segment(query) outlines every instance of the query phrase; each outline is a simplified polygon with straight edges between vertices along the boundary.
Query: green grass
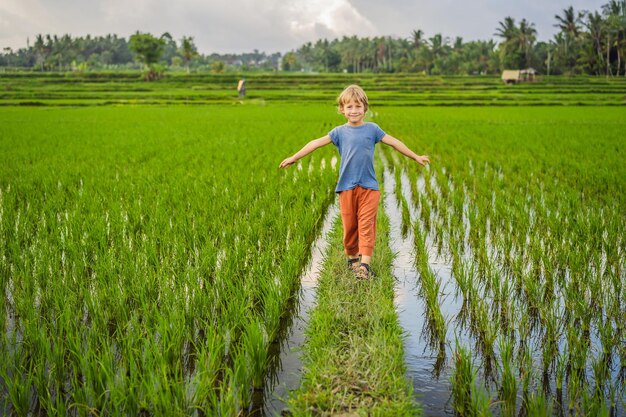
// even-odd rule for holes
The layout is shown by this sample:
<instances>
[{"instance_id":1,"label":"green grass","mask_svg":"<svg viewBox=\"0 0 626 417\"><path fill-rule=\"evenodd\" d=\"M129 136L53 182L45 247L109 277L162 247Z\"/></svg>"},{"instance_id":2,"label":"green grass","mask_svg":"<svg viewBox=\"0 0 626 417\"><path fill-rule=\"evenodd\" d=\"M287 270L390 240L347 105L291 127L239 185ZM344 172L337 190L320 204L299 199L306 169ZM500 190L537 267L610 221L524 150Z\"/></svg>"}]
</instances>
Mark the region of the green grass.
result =
<instances>
[{"instance_id":1,"label":"green grass","mask_svg":"<svg viewBox=\"0 0 626 417\"><path fill-rule=\"evenodd\" d=\"M306 333L307 338L303 351L304 374L301 387L292 394L288 404L290 412L295 416L308 415L353 415L398 416L419 415L419 406L414 402L410 385L405 375L402 332L394 307L394 278L391 273L392 254L388 242L389 225L381 206L379 210L376 249L372 264L377 276L369 281L358 281L347 268L341 242L342 230L339 220L334 227L319 283L315 308L311 314Z\"/></svg>"}]
</instances>

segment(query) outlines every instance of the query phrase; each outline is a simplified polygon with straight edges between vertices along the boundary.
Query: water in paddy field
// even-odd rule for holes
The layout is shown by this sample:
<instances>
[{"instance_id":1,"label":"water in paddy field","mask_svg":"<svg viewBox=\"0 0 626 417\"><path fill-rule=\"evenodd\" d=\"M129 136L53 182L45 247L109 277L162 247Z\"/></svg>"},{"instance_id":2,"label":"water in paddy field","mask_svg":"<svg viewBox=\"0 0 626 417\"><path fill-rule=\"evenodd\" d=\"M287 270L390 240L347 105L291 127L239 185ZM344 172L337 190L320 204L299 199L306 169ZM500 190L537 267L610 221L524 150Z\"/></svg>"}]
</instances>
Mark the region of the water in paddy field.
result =
<instances>
[{"instance_id":1,"label":"water in paddy field","mask_svg":"<svg viewBox=\"0 0 626 417\"><path fill-rule=\"evenodd\" d=\"M275 343L274 360L266 380L265 389L258 393L257 398L247 415L253 416L276 416L286 409L285 405L289 392L299 388L302 374L302 364L300 358L300 350L305 341L304 331L308 323L309 314L314 306L317 283L328 245L327 236L339 212L338 206L334 203L329 206L322 229L313 244L309 264L300 277L301 287L299 297L295 300L288 318L283 323L283 327L279 334L283 336Z\"/></svg>"},{"instance_id":2,"label":"water in paddy field","mask_svg":"<svg viewBox=\"0 0 626 417\"><path fill-rule=\"evenodd\" d=\"M431 349L427 341L425 317L425 305L417 295L418 287L418 273L414 264L414 247L412 235L410 231L405 238L402 237L401 228L402 215L394 192L395 180L392 174L385 170L384 175L385 192L384 201L385 210L390 222L390 245L392 250L396 255L393 265L393 272L397 280L395 291L395 303L401 325L405 333L405 363L407 367L407 375L411 380L417 401L422 405L425 416L437 416L452 415L450 378L451 370L445 367L445 363L441 363L441 358L437 349ZM433 270L442 280L442 285L450 279L451 267L442 260L437 260L430 265ZM428 257L434 259L436 255ZM449 351L445 354L449 358Z\"/></svg>"},{"instance_id":3,"label":"water in paddy field","mask_svg":"<svg viewBox=\"0 0 626 417\"><path fill-rule=\"evenodd\" d=\"M395 195L396 177L388 171L383 173L385 190L383 205L390 222L390 246L396 255L393 265L393 273L397 279L395 289L395 303L400 323L405 334L404 345L407 376L412 384L416 401L422 406L424 416L454 416L451 393L452 359L456 341L469 349L477 367L476 383L487 386L493 399L497 398L498 386L487 376L480 353L476 351L476 341L467 328L458 321L463 306L462 297L455 295L456 281L445 249L443 257L426 228L420 223L418 209L409 203L409 210L412 224L403 238L402 233L402 214L399 203L400 197ZM310 263L300 277L301 288L281 326L277 340L270 350L270 357L264 389L255 392L253 404L247 411L247 416L280 416L286 409L286 401L290 392L300 386L302 371L300 350L305 341L304 331L308 323L309 313L314 307L318 277L328 245L327 236L339 212L338 207L334 204L328 208L321 232L312 246ZM420 293L421 277L415 266L415 245L412 231L415 226L426 232L426 246L428 253L428 266L440 283L439 303L441 311L447 323L447 327L444 344L433 344L426 316L426 305ZM562 406L557 407L552 411L557 415L571 415L567 409L567 393L555 393L555 375L550 374L548 395L552 400L557 395ZM400 177L402 197L412 202L409 178L403 173ZM626 417L623 403L610 412L612 417ZM541 349L531 341L535 349L533 360L535 364L540 363ZM522 394L518 388L517 403L517 414L521 412ZM490 410L496 416L503 415L498 405L494 404ZM592 369L587 369L587 379L592 380ZM469 230L469 220L464 215L463 222ZM418 181L418 191L423 191L423 186ZM592 344L600 343L592 337ZM616 369L611 377L617 378ZM499 355L496 346L496 362Z\"/></svg>"},{"instance_id":4,"label":"water in paddy field","mask_svg":"<svg viewBox=\"0 0 626 417\"><path fill-rule=\"evenodd\" d=\"M411 381L416 399L422 405L424 416L453 416L451 376L453 372L452 357L456 338L460 345L468 347L475 360L474 365L479 367L476 382L480 384L486 384L493 399L497 397L498 387L488 380L481 355L475 351L475 341L466 328L458 323L462 308L462 301L455 293L456 284L449 259L439 254L431 237L426 235L426 248L428 252L428 266L441 282L439 299L441 312L448 323L445 344L440 350L438 345L432 346L426 315L427 308L419 292L421 281L420 275L415 266L415 247L412 229L419 220L419 215L414 207L410 208L412 225L404 237L402 235L402 214L398 198L395 193L396 187L396 177L386 169L383 175L385 188L384 203L385 210L390 222L390 244L392 251L396 254L393 265L393 272L397 280L395 288L395 302L399 320L405 334L404 346L407 375ZM547 382L549 386L548 393L549 398L560 402L553 411L554 415L566 416L571 414L567 408L568 400L566 389L559 395L555 385L555 374L551 373ZM401 192L407 201L412 201L408 176L401 174ZM611 417L626 417L625 404L617 402L615 409L609 411ZM521 415L522 396L521 387L522 382L518 380L517 410L516 415ZM532 355L533 361L537 365L541 360L541 348L531 341L532 345L536 348ZM611 372L611 378L615 381L619 380L618 372L620 367L614 367ZM593 387L593 371L589 366L586 370L588 380ZM501 411L497 405L492 405L491 412L496 416L501 415ZM597 337L592 335L591 344L598 347L600 343ZM612 361L617 364L619 360L614 353ZM563 338L559 344L559 349L563 351ZM497 346L494 354L499 358Z\"/></svg>"}]
</instances>

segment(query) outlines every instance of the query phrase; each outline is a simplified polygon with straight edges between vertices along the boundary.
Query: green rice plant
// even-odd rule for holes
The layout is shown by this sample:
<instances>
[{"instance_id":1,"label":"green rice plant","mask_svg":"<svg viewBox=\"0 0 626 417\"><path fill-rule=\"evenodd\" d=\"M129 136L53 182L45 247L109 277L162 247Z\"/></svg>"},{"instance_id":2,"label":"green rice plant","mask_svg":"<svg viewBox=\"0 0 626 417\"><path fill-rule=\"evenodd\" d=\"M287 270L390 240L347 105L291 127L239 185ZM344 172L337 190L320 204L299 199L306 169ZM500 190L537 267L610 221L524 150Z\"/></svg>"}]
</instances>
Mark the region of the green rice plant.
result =
<instances>
[{"instance_id":1,"label":"green rice plant","mask_svg":"<svg viewBox=\"0 0 626 417\"><path fill-rule=\"evenodd\" d=\"M401 237L406 238L408 234L408 231L411 227L411 216L409 208L407 201L404 196L400 193L399 198L401 209L402 216L401 229Z\"/></svg>"},{"instance_id":2,"label":"green rice plant","mask_svg":"<svg viewBox=\"0 0 626 417\"><path fill-rule=\"evenodd\" d=\"M544 393L539 391L530 393L526 399L525 404L525 409L526 415L536 417L549 417L553 415L553 407L552 402Z\"/></svg>"},{"instance_id":3,"label":"green rice plant","mask_svg":"<svg viewBox=\"0 0 626 417\"><path fill-rule=\"evenodd\" d=\"M206 337L197 348L198 355L196 371L191 378L191 386L193 387L191 403L206 414L211 414L213 410L217 410L217 404L219 397L219 376L224 373L220 368L222 365L222 355L224 351L224 342L220 334L215 333L205 335Z\"/></svg>"},{"instance_id":4,"label":"green rice plant","mask_svg":"<svg viewBox=\"0 0 626 417\"><path fill-rule=\"evenodd\" d=\"M61 392L58 386L56 387L51 386L46 366L45 356L40 356L36 361L33 368L33 382L34 390L37 394L36 399L37 403L35 407L50 415L54 415L57 413L55 404L53 398Z\"/></svg>"},{"instance_id":5,"label":"green rice plant","mask_svg":"<svg viewBox=\"0 0 626 417\"><path fill-rule=\"evenodd\" d=\"M533 381L534 377L533 360L532 353L529 349L525 349L520 351L518 358L519 362L519 373L521 381L522 399L522 409L525 410L529 407L529 404L531 400L531 382Z\"/></svg>"},{"instance_id":6,"label":"green rice plant","mask_svg":"<svg viewBox=\"0 0 626 417\"><path fill-rule=\"evenodd\" d=\"M288 147L234 157L233 151L251 138L241 123L235 126L240 143L198 140L209 129L224 140L234 133L220 126L233 109L200 110L204 127L179 128L190 125L189 109L134 109L129 112L112 109L86 109L72 114L48 137L37 134L37 122L31 125L37 146L21 140L19 132L3 122L3 139L21 142L23 155L61 145L55 162L38 164L25 170L17 156L9 166L3 159L0 180L2 192L2 250L8 271L15 271L1 288L12 291L7 312L20 319L14 324L27 343L16 364L37 364L32 407L68 410L82 415L96 409L98 413L140 414L151 410L173 415L199 408L212 415L212 402L193 395L200 342L214 332L231 333L220 346L221 354L211 356L216 363L202 378L207 396L219 399L219 375L234 365L237 354L249 318L275 333L288 300L293 294L316 223L330 199L326 191L336 174L331 170L319 171L313 168L295 178L276 175L257 176L253 181L256 192L242 191L235 176L224 170L224 166L251 168L269 155L285 152ZM228 383L240 383L236 390L240 406L250 400L246 363ZM106 134L85 135L84 122L102 116L114 120ZM2 352L13 349L16 342L2 338ZM275 188L289 204L268 204L276 199ZM157 120L167 119L178 126L174 131ZM57 115L40 114L42 124ZM312 192L304 196L295 190L305 187ZM254 119L261 108L247 112ZM223 200L224 190L235 197ZM8 142L2 141L3 156Z\"/></svg>"},{"instance_id":7,"label":"green rice plant","mask_svg":"<svg viewBox=\"0 0 626 417\"><path fill-rule=\"evenodd\" d=\"M530 331L539 323L539 310L541 305L543 305L542 296L542 288L539 279L530 275L525 274L523 278L523 289L525 297L525 304L527 307L527 311L530 321Z\"/></svg>"},{"instance_id":8,"label":"green rice plant","mask_svg":"<svg viewBox=\"0 0 626 417\"><path fill-rule=\"evenodd\" d=\"M398 209L401 203L399 197L404 195L402 188L402 171L398 169L393 168L389 168L389 166L395 166L393 163L391 164L387 164L387 169L391 169L394 176L394 181L395 185L393 190L396 197L396 203ZM390 157L394 160L397 157L391 153Z\"/></svg>"},{"instance_id":9,"label":"green rice plant","mask_svg":"<svg viewBox=\"0 0 626 417\"><path fill-rule=\"evenodd\" d=\"M494 305L498 307L497 316L499 319L500 326L503 333L506 334L510 332L513 320L514 309L513 306L513 293L509 279L506 277L502 277L502 281L496 279L496 282L500 282L498 292L496 292Z\"/></svg>"},{"instance_id":10,"label":"green rice plant","mask_svg":"<svg viewBox=\"0 0 626 417\"><path fill-rule=\"evenodd\" d=\"M457 345L457 349L454 353L454 371L452 379L452 390L453 406L456 414L461 415L472 415L472 403L471 398L475 385L475 379L476 373L474 369L472 359L468 350L461 346Z\"/></svg>"},{"instance_id":11,"label":"green rice plant","mask_svg":"<svg viewBox=\"0 0 626 417\"><path fill-rule=\"evenodd\" d=\"M583 396L584 389L584 370L580 368L581 360L581 349L579 345L570 346L574 353L570 352L570 357L568 365L568 382L567 386L568 398L568 409L570 413L580 414L581 410L581 404L580 402Z\"/></svg>"},{"instance_id":12,"label":"green rice plant","mask_svg":"<svg viewBox=\"0 0 626 417\"><path fill-rule=\"evenodd\" d=\"M592 415L602 417L607 417L611 416L614 411L612 413L611 407L607 403L606 398L602 395L590 394L586 391L583 391L582 396L581 414L586 415Z\"/></svg>"},{"instance_id":13,"label":"green rice plant","mask_svg":"<svg viewBox=\"0 0 626 417\"><path fill-rule=\"evenodd\" d=\"M290 293L291 289L279 287L281 281L275 280L268 280L263 283L262 295L261 296L263 308L263 322L275 324L272 328L267 328L267 324L265 325L264 331L269 342L275 340L278 334L281 317L283 316L286 306L284 299L285 298L280 296L285 293Z\"/></svg>"},{"instance_id":14,"label":"green rice plant","mask_svg":"<svg viewBox=\"0 0 626 417\"><path fill-rule=\"evenodd\" d=\"M501 402L502 414L504 416L516 416L516 411L517 389L518 388L516 375L515 374L514 357L513 355L514 345L511 340L505 337L501 337L498 341L498 345L500 354L500 381L499 398Z\"/></svg>"},{"instance_id":15,"label":"green rice plant","mask_svg":"<svg viewBox=\"0 0 626 417\"><path fill-rule=\"evenodd\" d=\"M542 346L542 363L544 378L554 369L555 363L559 353L558 344L562 334L562 325L559 318L561 315L561 311L557 306L550 305L540 307L541 325L543 333Z\"/></svg>"},{"instance_id":16,"label":"green rice plant","mask_svg":"<svg viewBox=\"0 0 626 417\"><path fill-rule=\"evenodd\" d=\"M445 343L447 328L447 324L440 308L440 296L441 280L436 277L430 269L425 271L420 271L421 284L420 293L425 301L427 309L426 313L427 321L427 333L431 347L436 348L440 351L445 348Z\"/></svg>"},{"instance_id":17,"label":"green rice plant","mask_svg":"<svg viewBox=\"0 0 626 417\"><path fill-rule=\"evenodd\" d=\"M242 389L247 392L247 388L241 385L241 381L237 382L234 381L237 370L234 371L229 368L224 371L223 379L220 385L219 395L215 400L217 401L210 405L211 410L215 415L223 417L241 415L242 409L241 398L247 396L247 394L239 392Z\"/></svg>"},{"instance_id":18,"label":"green rice plant","mask_svg":"<svg viewBox=\"0 0 626 417\"><path fill-rule=\"evenodd\" d=\"M7 398L10 402L10 408L11 412L18 416L25 416L29 415L29 411L33 400L31 393L33 381L35 377L33 372L31 370L20 367L9 370L4 368L0 369L2 373L0 376L3 380L6 387L6 392Z\"/></svg>"},{"instance_id":19,"label":"green rice plant","mask_svg":"<svg viewBox=\"0 0 626 417\"><path fill-rule=\"evenodd\" d=\"M428 270L428 253L426 245L426 233L422 231L417 222L416 222L413 229L413 233L415 249L416 265L419 270Z\"/></svg>"},{"instance_id":20,"label":"green rice plant","mask_svg":"<svg viewBox=\"0 0 626 417\"><path fill-rule=\"evenodd\" d=\"M603 361L610 367L613 356L613 352L618 343L616 339L616 330L613 323L608 320L604 319L603 321L601 317L597 319L597 323L598 322L596 326L598 335L601 343L601 350Z\"/></svg>"},{"instance_id":21,"label":"green rice plant","mask_svg":"<svg viewBox=\"0 0 626 417\"><path fill-rule=\"evenodd\" d=\"M484 299L478 297L474 297L470 306L470 315L472 322L471 329L476 338L477 350L482 354L485 377L488 378L493 376L493 362L495 358L495 346L498 333L499 323L491 319L489 313L489 309Z\"/></svg>"},{"instance_id":22,"label":"green rice plant","mask_svg":"<svg viewBox=\"0 0 626 417\"><path fill-rule=\"evenodd\" d=\"M555 386L557 393L562 393L566 379L567 359L567 355L565 350L557 355L555 368ZM562 396L557 394L558 398Z\"/></svg>"},{"instance_id":23,"label":"green rice plant","mask_svg":"<svg viewBox=\"0 0 626 417\"><path fill-rule=\"evenodd\" d=\"M504 133L499 135L475 125L466 131L463 140L443 134L431 125L424 114L413 125L445 139L433 145L417 138L414 143L435 148L433 154L446 155L445 174L440 177L437 169L437 180L447 179L446 184L451 184L449 192L454 198L449 204L457 219L450 214L438 221L439 210L431 210L431 223L443 225L442 235L447 236L453 273L458 282L460 260L464 255L465 240L469 245L471 260L475 261L478 276L473 290L486 300L494 317L499 312L513 326L508 331L527 349L534 343L540 343L545 372L542 377L553 371L555 353L565 337L564 329L576 325L582 328L583 340L588 346L592 343L591 332L596 325L599 309L606 310L613 297L608 295L603 264L597 250L600 246L597 232L604 227L592 206L599 207L599 199L605 200L594 191L590 183L584 186L586 196L594 195L595 200L587 198L584 205L580 203L580 180L577 184L561 173L567 168L571 142L562 146L555 141L544 146L537 142L527 147L521 144L518 133L521 125L525 130L535 122L525 116L513 123L509 114L500 125L492 123L490 128ZM531 154L546 157L539 170L524 168ZM433 185L429 183L424 186L426 198L436 198L438 207L443 206ZM469 323L478 320L481 303L474 301L474 307L468 308ZM467 283L462 280L453 287L457 295L470 294ZM477 341L482 337L477 324L470 324ZM622 193L616 191L615 199L608 202L609 206L622 199ZM465 304L460 305L457 323L461 323ZM608 178L605 183L617 190L615 181ZM483 143L481 136L498 139ZM506 146L516 147L516 154L507 151ZM474 136L471 147L466 138L468 134ZM407 132L417 129L409 125L402 128ZM592 299L602 297L601 303L592 304ZM462 155L455 151L460 146L466 151ZM589 355L581 355L588 367ZM600 290L599 282L604 282L604 291ZM390 116L380 122L394 121ZM508 328L503 324L497 332ZM469 117L461 123L473 120ZM578 242L590 242L582 246ZM558 155L555 159L547 155Z\"/></svg>"},{"instance_id":24,"label":"green rice plant","mask_svg":"<svg viewBox=\"0 0 626 417\"><path fill-rule=\"evenodd\" d=\"M605 392L609 391L607 385L611 385L610 376L610 369L609 364L604 361L605 357L601 355L592 360L593 379L595 387L593 391L593 396L599 398L596 401L600 398L605 398Z\"/></svg>"},{"instance_id":25,"label":"green rice plant","mask_svg":"<svg viewBox=\"0 0 626 417\"><path fill-rule=\"evenodd\" d=\"M249 323L262 323L269 342L274 341L289 299L294 295L319 219L334 197L331 191L337 172L326 161L336 152L329 148L292 171L277 171L275 156L285 154L304 136L322 136L340 117L329 121L326 104L351 75L254 78L264 86L255 92L267 103L231 106L227 88L235 75L167 80L146 90L128 77L68 80L63 74L1 79L19 86L2 99L3 103L39 101L45 108L3 106L0 116L0 325L0 354L22 373L32 373L30 414L38 407L64 414L72 403L71 412L130 415L158 411L183 414L198 409L212 416L221 399L236 398L239 411L249 407L251 383L239 365L237 378L224 377L228 369L235 374L235 360L247 362L242 346ZM624 353L624 306L625 224L624 166L618 157L624 151L622 107L435 107L431 104L484 103L495 97L513 103L573 103L583 97L591 104L606 103L623 85L604 85L605 93L591 93L592 88L578 82L524 89L529 97L515 98L491 80L480 81L488 91L477 91L474 78L413 80L400 76L363 75L363 86L378 86L369 97L386 105L376 109L376 122L433 158L433 164L424 171L388 151L390 170L408 175L412 197L399 198L406 225L411 209L420 214L413 225L417 263L427 272L431 241L444 262L452 261L454 280L447 284L426 277L431 314L437 321L449 307L441 291L449 290L472 302L460 304L454 331L469 328L469 343L479 344L512 336L520 353L537 346L542 358L532 365L531 388L547 371L561 389L561 396L584 410L583 397L597 395L589 372L602 354L618 369L605 380L605 396L615 387L617 401L623 397ZM62 104L132 103L148 105L60 108ZM218 340L219 354L208 355L204 339ZM560 88L576 88L568 98L554 98ZM162 387L168 395L158 400L151 384ZM199 377L198 365L203 361L214 364ZM178 103L213 103L209 106L169 106ZM429 104L421 107L391 107L416 102ZM276 102L298 99L298 107ZM167 368L148 378L149 369ZM302 98L316 102L302 108ZM70 385L76 389L56 395ZM13 396L4 399L10 409Z\"/></svg>"},{"instance_id":26,"label":"green rice plant","mask_svg":"<svg viewBox=\"0 0 626 417\"><path fill-rule=\"evenodd\" d=\"M491 397L488 391L479 387L479 388L474 391L472 397L473 407L476 411L473 415L481 417L490 417L494 414L491 412L492 402Z\"/></svg>"},{"instance_id":27,"label":"green rice plant","mask_svg":"<svg viewBox=\"0 0 626 417\"><path fill-rule=\"evenodd\" d=\"M462 295L463 297L464 303L469 303L471 290L475 288L474 283L474 276L472 268L468 262L458 257L459 256L453 257L452 271L456 281L456 295Z\"/></svg>"},{"instance_id":28,"label":"green rice plant","mask_svg":"<svg viewBox=\"0 0 626 417\"><path fill-rule=\"evenodd\" d=\"M476 378L477 373L471 355L467 349L461 345L457 344L454 354L454 364L453 373L451 377L453 407L455 415L464 416L488 416L492 415L490 410L491 402L491 398L484 388L478 385Z\"/></svg>"},{"instance_id":29,"label":"green rice plant","mask_svg":"<svg viewBox=\"0 0 626 417\"><path fill-rule=\"evenodd\" d=\"M253 387L258 389L263 387L265 371L268 358L268 351L269 343L268 336L263 324L258 320L250 322L245 328L243 336L243 353L247 356L248 362L246 366L249 372Z\"/></svg>"},{"instance_id":30,"label":"green rice plant","mask_svg":"<svg viewBox=\"0 0 626 417\"><path fill-rule=\"evenodd\" d=\"M423 193L420 197L420 217L426 229L430 229L431 223L431 205L430 201Z\"/></svg>"}]
</instances>

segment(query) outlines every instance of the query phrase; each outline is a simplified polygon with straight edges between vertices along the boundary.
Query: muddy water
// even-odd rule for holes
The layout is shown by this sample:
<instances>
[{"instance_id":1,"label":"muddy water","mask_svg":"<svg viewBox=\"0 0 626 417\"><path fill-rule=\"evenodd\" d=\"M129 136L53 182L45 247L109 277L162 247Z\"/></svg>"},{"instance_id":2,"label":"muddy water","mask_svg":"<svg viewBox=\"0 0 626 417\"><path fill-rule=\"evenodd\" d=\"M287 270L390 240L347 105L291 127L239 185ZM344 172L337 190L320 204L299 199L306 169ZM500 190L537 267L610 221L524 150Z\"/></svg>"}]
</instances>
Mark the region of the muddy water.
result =
<instances>
[{"instance_id":1,"label":"muddy water","mask_svg":"<svg viewBox=\"0 0 626 417\"><path fill-rule=\"evenodd\" d=\"M256 410L249 414L257 416L273 416L280 415L286 408L285 404L289 391L297 389L300 385L302 366L300 358L300 350L304 343L305 339L304 331L307 325L309 314L314 306L318 279L328 244L327 236L339 212L337 204L331 204L325 216L324 223L319 235L313 244L310 261L300 278L301 285L299 297L294 303L291 314L284 322L285 327L281 332L283 336L276 346L278 350L275 355L274 368L268 372L265 388Z\"/></svg>"}]
</instances>

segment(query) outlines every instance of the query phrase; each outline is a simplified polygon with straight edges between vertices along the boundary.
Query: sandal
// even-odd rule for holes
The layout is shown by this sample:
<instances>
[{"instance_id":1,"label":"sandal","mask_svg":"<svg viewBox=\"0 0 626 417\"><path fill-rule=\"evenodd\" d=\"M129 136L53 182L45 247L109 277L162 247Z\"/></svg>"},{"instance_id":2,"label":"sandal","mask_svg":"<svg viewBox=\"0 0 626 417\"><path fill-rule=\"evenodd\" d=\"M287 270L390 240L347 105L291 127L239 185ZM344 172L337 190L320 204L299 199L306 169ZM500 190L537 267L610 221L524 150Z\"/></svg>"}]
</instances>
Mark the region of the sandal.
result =
<instances>
[{"instance_id":1,"label":"sandal","mask_svg":"<svg viewBox=\"0 0 626 417\"><path fill-rule=\"evenodd\" d=\"M367 280L374 276L374 274L371 270L369 264L363 263L361 263L356 274L357 279Z\"/></svg>"},{"instance_id":2,"label":"sandal","mask_svg":"<svg viewBox=\"0 0 626 417\"><path fill-rule=\"evenodd\" d=\"M350 258L352 259L348 259L347 262L348 270L356 274L357 273L359 269L359 265L358 262L360 262L360 258Z\"/></svg>"}]
</instances>

